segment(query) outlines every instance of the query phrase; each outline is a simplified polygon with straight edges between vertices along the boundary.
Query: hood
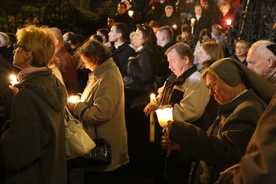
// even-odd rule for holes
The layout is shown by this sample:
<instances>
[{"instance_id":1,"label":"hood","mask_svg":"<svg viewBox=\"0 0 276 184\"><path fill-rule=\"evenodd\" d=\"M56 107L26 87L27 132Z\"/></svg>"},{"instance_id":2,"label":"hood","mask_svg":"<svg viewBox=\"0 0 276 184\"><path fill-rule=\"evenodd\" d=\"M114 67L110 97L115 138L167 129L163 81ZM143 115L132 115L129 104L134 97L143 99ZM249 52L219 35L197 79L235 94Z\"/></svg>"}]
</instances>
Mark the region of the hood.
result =
<instances>
[{"instance_id":1,"label":"hood","mask_svg":"<svg viewBox=\"0 0 276 184\"><path fill-rule=\"evenodd\" d=\"M14 86L19 88L19 90L24 90L24 88L27 88L31 90L38 96L48 104L53 109L58 112L64 110L65 105L67 101L67 94L65 86L52 74L52 70L51 69L47 69L43 71L39 71L31 73L26 76L17 84Z\"/></svg>"}]
</instances>

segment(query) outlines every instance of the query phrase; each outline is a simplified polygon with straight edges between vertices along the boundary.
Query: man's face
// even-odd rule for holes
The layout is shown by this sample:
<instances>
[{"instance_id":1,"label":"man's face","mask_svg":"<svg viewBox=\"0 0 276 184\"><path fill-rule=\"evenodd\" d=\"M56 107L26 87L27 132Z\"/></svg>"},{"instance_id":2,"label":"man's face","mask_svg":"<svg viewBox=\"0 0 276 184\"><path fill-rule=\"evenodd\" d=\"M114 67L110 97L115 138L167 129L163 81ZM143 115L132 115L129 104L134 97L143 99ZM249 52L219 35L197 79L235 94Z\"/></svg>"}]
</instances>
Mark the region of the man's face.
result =
<instances>
[{"instance_id":1,"label":"man's face","mask_svg":"<svg viewBox=\"0 0 276 184\"><path fill-rule=\"evenodd\" d=\"M120 15L124 14L126 11L127 10L124 5L119 4L118 7L118 9L117 10Z\"/></svg>"},{"instance_id":2,"label":"man's face","mask_svg":"<svg viewBox=\"0 0 276 184\"><path fill-rule=\"evenodd\" d=\"M162 41L164 40L164 36L162 32L158 31L157 31L156 35L157 39L157 45L161 46L162 48Z\"/></svg>"},{"instance_id":3,"label":"man's face","mask_svg":"<svg viewBox=\"0 0 276 184\"><path fill-rule=\"evenodd\" d=\"M237 44L236 42L235 53L238 57L246 57L247 53L249 49L249 48L247 44L242 42L238 42Z\"/></svg>"},{"instance_id":4,"label":"man's face","mask_svg":"<svg viewBox=\"0 0 276 184\"><path fill-rule=\"evenodd\" d=\"M114 26L112 26L108 35L109 37L109 41L112 42L116 42L118 39L118 35L116 31L116 27Z\"/></svg>"},{"instance_id":5,"label":"man's face","mask_svg":"<svg viewBox=\"0 0 276 184\"><path fill-rule=\"evenodd\" d=\"M185 59L180 58L180 57L174 48L173 50L172 50L167 54L167 58L169 63L169 68L178 78L185 70L185 69L186 64L184 63L189 62L185 60L187 60L187 57L185 57Z\"/></svg>"},{"instance_id":6,"label":"man's face","mask_svg":"<svg viewBox=\"0 0 276 184\"><path fill-rule=\"evenodd\" d=\"M255 48L251 47L248 52L246 59L247 63L248 63L247 67L256 73L261 76L264 76L269 69L269 63L266 58L261 57L259 53L257 52Z\"/></svg>"},{"instance_id":7,"label":"man's face","mask_svg":"<svg viewBox=\"0 0 276 184\"><path fill-rule=\"evenodd\" d=\"M182 32L181 35L182 38L185 42L187 40L189 36L189 32Z\"/></svg>"},{"instance_id":8,"label":"man's face","mask_svg":"<svg viewBox=\"0 0 276 184\"><path fill-rule=\"evenodd\" d=\"M215 100L221 105L225 104L229 102L233 99L235 98L234 88L225 83L222 79L218 78L213 74L209 72L206 74L206 78L205 81L207 86L209 90L209 94L214 96Z\"/></svg>"}]
</instances>

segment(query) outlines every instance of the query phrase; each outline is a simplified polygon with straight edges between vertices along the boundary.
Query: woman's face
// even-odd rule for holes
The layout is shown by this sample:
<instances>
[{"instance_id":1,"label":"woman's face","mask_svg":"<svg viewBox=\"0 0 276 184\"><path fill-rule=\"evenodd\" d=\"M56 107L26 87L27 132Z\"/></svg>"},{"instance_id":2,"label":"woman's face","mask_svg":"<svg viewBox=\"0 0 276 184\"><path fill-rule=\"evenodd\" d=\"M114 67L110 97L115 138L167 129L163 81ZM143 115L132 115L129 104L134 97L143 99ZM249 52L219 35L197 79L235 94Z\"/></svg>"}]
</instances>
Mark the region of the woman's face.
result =
<instances>
[{"instance_id":1,"label":"woman's face","mask_svg":"<svg viewBox=\"0 0 276 184\"><path fill-rule=\"evenodd\" d=\"M85 68L90 69L88 70L94 71L95 69L98 65L96 61L94 60L96 59L89 58L83 55L80 55L81 60L83 63Z\"/></svg>"},{"instance_id":2,"label":"woman's face","mask_svg":"<svg viewBox=\"0 0 276 184\"><path fill-rule=\"evenodd\" d=\"M136 31L136 35L134 36L134 40L133 44L136 44L134 46L137 48L141 46L142 46L145 41L144 37L143 39L143 35L142 30L141 32L138 28Z\"/></svg>"},{"instance_id":3,"label":"woman's face","mask_svg":"<svg viewBox=\"0 0 276 184\"><path fill-rule=\"evenodd\" d=\"M203 62L210 60L210 55L207 54L205 50L201 47L200 48L198 54L197 52L198 56L198 63L202 65L205 63Z\"/></svg>"}]
</instances>

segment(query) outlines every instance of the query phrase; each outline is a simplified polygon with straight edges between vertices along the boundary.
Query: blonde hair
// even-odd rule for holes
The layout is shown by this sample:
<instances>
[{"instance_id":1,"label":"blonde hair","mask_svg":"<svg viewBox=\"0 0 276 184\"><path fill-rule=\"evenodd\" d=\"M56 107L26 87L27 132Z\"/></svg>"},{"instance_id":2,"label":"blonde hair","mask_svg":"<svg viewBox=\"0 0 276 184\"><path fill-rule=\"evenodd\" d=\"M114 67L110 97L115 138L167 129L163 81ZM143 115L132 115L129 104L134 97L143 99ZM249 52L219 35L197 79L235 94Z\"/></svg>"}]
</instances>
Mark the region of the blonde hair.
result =
<instances>
[{"instance_id":1,"label":"blonde hair","mask_svg":"<svg viewBox=\"0 0 276 184\"><path fill-rule=\"evenodd\" d=\"M42 27L40 28L33 25L23 28L19 29L16 34L16 35L19 45L23 46L27 51L31 51L33 56L32 60L30 64L35 67L38 67L47 66L53 56L55 51L54 38L54 37L50 30L46 27Z\"/></svg>"},{"instance_id":2,"label":"blonde hair","mask_svg":"<svg viewBox=\"0 0 276 184\"><path fill-rule=\"evenodd\" d=\"M212 63L220 59L224 58L224 54L223 49L221 45L215 41L205 41L207 42L203 42L201 45L202 48L210 57L209 61L207 63L203 63L210 66Z\"/></svg>"}]
</instances>

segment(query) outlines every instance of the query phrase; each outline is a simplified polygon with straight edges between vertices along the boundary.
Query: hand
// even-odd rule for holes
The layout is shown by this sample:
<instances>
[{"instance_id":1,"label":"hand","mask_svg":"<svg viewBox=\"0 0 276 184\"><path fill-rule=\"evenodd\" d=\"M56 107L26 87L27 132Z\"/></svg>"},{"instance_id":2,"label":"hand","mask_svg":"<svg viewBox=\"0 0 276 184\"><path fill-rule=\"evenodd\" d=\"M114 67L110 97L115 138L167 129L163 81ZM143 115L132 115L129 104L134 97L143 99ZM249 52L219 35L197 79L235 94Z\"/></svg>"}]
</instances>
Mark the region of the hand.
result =
<instances>
[{"instance_id":1,"label":"hand","mask_svg":"<svg viewBox=\"0 0 276 184\"><path fill-rule=\"evenodd\" d=\"M146 107L145 107L143 111L144 111L145 115L147 116L153 111L157 109L159 108L157 107L159 107L157 103L153 102L149 103L148 103Z\"/></svg>"},{"instance_id":2,"label":"hand","mask_svg":"<svg viewBox=\"0 0 276 184\"><path fill-rule=\"evenodd\" d=\"M9 85L10 90L14 93L13 94L17 93L19 91L18 88L12 85Z\"/></svg>"},{"instance_id":3,"label":"hand","mask_svg":"<svg viewBox=\"0 0 276 184\"><path fill-rule=\"evenodd\" d=\"M236 164L228 168L222 172L220 172L220 175L224 175L224 174L233 172L239 168L240 166L240 164Z\"/></svg>"},{"instance_id":4,"label":"hand","mask_svg":"<svg viewBox=\"0 0 276 184\"><path fill-rule=\"evenodd\" d=\"M166 135L162 135L164 136L161 136L161 144L162 148L166 150L170 148L171 142L169 139L170 138Z\"/></svg>"}]
</instances>

